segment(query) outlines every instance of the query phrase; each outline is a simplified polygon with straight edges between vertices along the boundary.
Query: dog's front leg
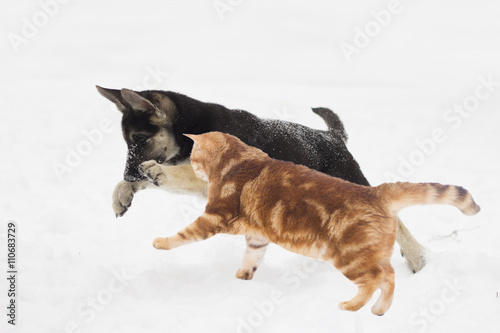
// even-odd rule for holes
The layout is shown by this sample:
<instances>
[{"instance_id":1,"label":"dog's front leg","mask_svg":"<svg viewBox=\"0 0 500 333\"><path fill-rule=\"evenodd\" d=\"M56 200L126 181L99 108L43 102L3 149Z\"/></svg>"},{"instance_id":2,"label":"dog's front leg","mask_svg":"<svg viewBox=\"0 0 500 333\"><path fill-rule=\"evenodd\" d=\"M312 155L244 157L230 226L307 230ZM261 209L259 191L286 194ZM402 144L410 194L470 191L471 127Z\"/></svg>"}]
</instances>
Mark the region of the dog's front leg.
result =
<instances>
[{"instance_id":1,"label":"dog's front leg","mask_svg":"<svg viewBox=\"0 0 500 333\"><path fill-rule=\"evenodd\" d=\"M139 191L144 189L152 185L148 182L132 182L122 181L117 184L115 188L112 196L113 202L112 204L116 217L120 217L123 216L131 205L133 198L134 194Z\"/></svg>"},{"instance_id":2,"label":"dog's front leg","mask_svg":"<svg viewBox=\"0 0 500 333\"><path fill-rule=\"evenodd\" d=\"M191 164L186 164L171 166L167 166L160 164L153 160L149 160L141 164L139 168L144 176L146 176L151 183L165 190L194 194L206 197L208 190L208 183L196 177Z\"/></svg>"}]
</instances>

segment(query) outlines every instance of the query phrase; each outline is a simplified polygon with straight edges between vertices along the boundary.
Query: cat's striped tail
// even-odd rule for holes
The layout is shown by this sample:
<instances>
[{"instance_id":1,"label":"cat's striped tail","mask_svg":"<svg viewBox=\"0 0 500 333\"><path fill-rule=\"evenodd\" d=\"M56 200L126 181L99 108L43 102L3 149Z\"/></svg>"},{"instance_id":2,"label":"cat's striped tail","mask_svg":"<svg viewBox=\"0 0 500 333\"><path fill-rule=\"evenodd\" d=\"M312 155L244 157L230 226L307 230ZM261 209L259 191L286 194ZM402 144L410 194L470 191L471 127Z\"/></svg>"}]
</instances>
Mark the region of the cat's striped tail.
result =
<instances>
[{"instance_id":1,"label":"cat's striped tail","mask_svg":"<svg viewBox=\"0 0 500 333\"><path fill-rule=\"evenodd\" d=\"M395 216L401 209L415 205L440 204L447 204L455 206L465 215L475 215L480 211L480 207L475 202L470 193L464 187L449 185L444 185L437 183L417 183L400 182L396 183L388 183L382 184L374 188L379 194L381 198L385 202Z\"/></svg>"}]
</instances>

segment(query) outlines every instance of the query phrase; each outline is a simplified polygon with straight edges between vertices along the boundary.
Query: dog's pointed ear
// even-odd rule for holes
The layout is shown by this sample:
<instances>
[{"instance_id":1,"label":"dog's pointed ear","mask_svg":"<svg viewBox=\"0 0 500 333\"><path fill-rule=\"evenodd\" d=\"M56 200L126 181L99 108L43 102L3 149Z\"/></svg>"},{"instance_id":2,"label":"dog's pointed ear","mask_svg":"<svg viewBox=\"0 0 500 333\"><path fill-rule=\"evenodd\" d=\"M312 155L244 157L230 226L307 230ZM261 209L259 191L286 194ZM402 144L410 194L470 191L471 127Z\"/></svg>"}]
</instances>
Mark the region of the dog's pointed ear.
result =
<instances>
[{"instance_id":1,"label":"dog's pointed ear","mask_svg":"<svg viewBox=\"0 0 500 333\"><path fill-rule=\"evenodd\" d=\"M133 109L140 111L147 112L152 112L156 111L156 108L154 104L148 100L144 98L137 93L131 90L127 89L122 89L121 92L122 97L131 105Z\"/></svg>"},{"instance_id":2,"label":"dog's pointed ear","mask_svg":"<svg viewBox=\"0 0 500 333\"><path fill-rule=\"evenodd\" d=\"M115 104L117 107L119 111L123 113L126 108L127 108L127 104L125 100L123 98L120 90L110 89L104 88L97 85L96 86L96 87L99 93L104 97Z\"/></svg>"},{"instance_id":3,"label":"dog's pointed ear","mask_svg":"<svg viewBox=\"0 0 500 333\"><path fill-rule=\"evenodd\" d=\"M143 112L151 116L150 119L151 122L157 125L161 125L165 124L166 120L166 116L164 112L157 107L149 100L143 97L136 92L128 89L122 89L121 94L125 101L135 110Z\"/></svg>"}]
</instances>

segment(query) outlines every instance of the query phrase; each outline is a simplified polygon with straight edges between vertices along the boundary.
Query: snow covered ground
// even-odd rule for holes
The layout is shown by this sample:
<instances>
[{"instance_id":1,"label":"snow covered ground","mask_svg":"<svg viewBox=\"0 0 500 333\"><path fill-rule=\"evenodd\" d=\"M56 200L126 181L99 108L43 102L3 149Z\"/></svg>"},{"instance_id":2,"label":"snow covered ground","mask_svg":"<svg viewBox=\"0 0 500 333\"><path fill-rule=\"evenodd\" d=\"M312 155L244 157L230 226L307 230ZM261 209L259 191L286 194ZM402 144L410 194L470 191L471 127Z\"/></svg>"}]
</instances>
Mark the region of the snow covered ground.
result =
<instances>
[{"instance_id":1,"label":"snow covered ground","mask_svg":"<svg viewBox=\"0 0 500 333\"><path fill-rule=\"evenodd\" d=\"M498 0L375 0L337 1L244 0L164 1L31 0L2 2L0 70L1 121L0 126L0 226L2 279L0 332L498 332L500 328L500 220L498 205L500 201L500 28ZM111 88L160 89L178 91L193 97L251 111L263 117L285 119L324 129L325 125L308 108L312 106L332 107L342 118L350 136L349 147L373 185L397 178L413 181L433 181L462 185L471 191L483 211L475 217L465 217L452 207L413 207L400 214L410 230L429 250L427 267L416 275L409 271L396 246L392 262L396 272L396 288L393 306L384 317L374 317L369 310L374 301L356 313L338 311L336 304L353 296L357 288L330 265L271 246L253 281L239 281L234 276L244 252L244 237L221 236L168 252L155 250L150 244L155 237L173 234L193 220L203 209L203 200L154 190L138 193L129 212L117 221L111 208L111 192L123 173L126 150L120 131L120 113L94 89L96 84ZM9 220L17 223L17 280L16 327L7 324L8 293L6 236Z\"/></svg>"}]
</instances>

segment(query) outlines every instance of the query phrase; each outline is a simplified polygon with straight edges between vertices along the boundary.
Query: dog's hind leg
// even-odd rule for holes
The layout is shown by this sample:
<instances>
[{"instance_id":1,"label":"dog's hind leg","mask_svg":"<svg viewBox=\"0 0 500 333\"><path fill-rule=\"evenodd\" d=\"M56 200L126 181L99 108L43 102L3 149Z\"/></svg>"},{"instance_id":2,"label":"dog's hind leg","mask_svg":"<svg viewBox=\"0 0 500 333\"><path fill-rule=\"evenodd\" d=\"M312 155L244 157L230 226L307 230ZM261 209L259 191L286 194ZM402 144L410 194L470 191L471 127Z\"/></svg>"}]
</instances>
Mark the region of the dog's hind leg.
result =
<instances>
[{"instance_id":1,"label":"dog's hind leg","mask_svg":"<svg viewBox=\"0 0 500 333\"><path fill-rule=\"evenodd\" d=\"M399 218L398 219L398 227L396 236L396 240L400 246L402 256L406 258L409 268L415 273L421 270L425 265L425 249L412 235Z\"/></svg>"}]
</instances>

